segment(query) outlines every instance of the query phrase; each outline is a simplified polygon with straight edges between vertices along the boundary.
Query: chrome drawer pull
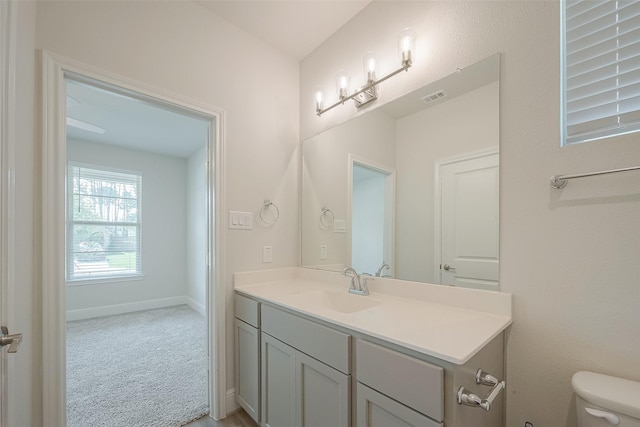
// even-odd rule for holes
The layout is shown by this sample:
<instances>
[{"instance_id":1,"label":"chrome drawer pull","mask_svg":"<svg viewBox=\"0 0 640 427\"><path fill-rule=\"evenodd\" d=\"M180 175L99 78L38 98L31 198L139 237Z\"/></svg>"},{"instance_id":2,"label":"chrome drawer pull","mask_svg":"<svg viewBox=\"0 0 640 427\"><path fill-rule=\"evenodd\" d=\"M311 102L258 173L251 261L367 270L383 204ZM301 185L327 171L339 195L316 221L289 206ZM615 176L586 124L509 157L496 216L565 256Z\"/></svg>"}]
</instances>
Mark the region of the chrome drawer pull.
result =
<instances>
[{"instance_id":1,"label":"chrome drawer pull","mask_svg":"<svg viewBox=\"0 0 640 427\"><path fill-rule=\"evenodd\" d=\"M501 391L505 389L506 385L505 381L500 381L493 376L479 369L478 370L475 377L476 384L491 386L492 388L489 392L486 398L482 399L477 395L467 390L462 386L458 389L457 396L457 400L458 404L482 408L487 412L491 410L491 406Z\"/></svg>"}]
</instances>

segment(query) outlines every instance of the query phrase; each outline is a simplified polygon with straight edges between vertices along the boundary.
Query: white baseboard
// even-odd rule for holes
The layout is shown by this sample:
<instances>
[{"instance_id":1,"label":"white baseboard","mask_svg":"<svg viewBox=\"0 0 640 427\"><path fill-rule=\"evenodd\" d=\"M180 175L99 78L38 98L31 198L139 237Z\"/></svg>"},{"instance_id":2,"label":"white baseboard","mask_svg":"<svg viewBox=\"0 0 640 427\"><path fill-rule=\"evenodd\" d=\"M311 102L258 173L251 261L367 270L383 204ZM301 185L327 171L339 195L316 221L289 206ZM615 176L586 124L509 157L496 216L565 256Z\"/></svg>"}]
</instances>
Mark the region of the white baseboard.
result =
<instances>
[{"instance_id":1,"label":"white baseboard","mask_svg":"<svg viewBox=\"0 0 640 427\"><path fill-rule=\"evenodd\" d=\"M70 310L66 311L66 320L70 321L86 319L133 312L151 309L169 307L179 305L188 305L197 311L204 314L205 309L203 304L201 309L198 303L190 298L183 296L175 297L120 304L83 309Z\"/></svg>"},{"instance_id":2,"label":"white baseboard","mask_svg":"<svg viewBox=\"0 0 640 427\"><path fill-rule=\"evenodd\" d=\"M235 397L236 395L235 388L230 388L232 389L227 390L226 399L226 410L227 416L228 416L237 411L241 408L240 407L236 401Z\"/></svg>"},{"instance_id":3,"label":"white baseboard","mask_svg":"<svg viewBox=\"0 0 640 427\"><path fill-rule=\"evenodd\" d=\"M206 306L189 297L184 297L186 300L186 304L194 310L204 316L206 315Z\"/></svg>"}]
</instances>

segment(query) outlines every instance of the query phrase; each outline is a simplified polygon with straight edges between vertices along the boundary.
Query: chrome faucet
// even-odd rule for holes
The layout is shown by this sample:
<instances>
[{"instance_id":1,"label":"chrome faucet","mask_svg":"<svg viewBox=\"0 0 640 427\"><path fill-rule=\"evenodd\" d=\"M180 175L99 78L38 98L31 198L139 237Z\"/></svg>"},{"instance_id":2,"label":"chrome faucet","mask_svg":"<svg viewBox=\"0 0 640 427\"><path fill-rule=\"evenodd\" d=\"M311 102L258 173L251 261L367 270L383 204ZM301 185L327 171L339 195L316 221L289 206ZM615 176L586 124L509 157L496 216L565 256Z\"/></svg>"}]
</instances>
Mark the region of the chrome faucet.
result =
<instances>
[{"instance_id":1,"label":"chrome faucet","mask_svg":"<svg viewBox=\"0 0 640 427\"><path fill-rule=\"evenodd\" d=\"M371 276L367 273L362 273L363 278L363 282L361 282L361 276L351 267L346 267L341 274L351 277L351 281L350 286L348 292L358 295L362 295L364 296L369 295L369 292L365 276Z\"/></svg>"},{"instance_id":2,"label":"chrome faucet","mask_svg":"<svg viewBox=\"0 0 640 427\"><path fill-rule=\"evenodd\" d=\"M382 272L385 268L389 269L391 268L389 264L388 264L383 261L383 263L377 271L376 270L375 276L377 277L381 277Z\"/></svg>"}]
</instances>

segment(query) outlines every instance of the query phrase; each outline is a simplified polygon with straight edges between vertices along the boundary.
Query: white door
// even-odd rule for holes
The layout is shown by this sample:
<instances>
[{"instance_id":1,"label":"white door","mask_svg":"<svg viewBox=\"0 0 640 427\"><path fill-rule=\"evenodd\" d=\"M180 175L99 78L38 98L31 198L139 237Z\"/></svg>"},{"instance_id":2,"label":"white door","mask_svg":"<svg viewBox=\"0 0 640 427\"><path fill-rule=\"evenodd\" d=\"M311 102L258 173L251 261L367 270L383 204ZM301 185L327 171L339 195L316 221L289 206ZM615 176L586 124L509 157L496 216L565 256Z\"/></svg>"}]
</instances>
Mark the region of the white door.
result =
<instances>
[{"instance_id":1,"label":"white door","mask_svg":"<svg viewBox=\"0 0 640 427\"><path fill-rule=\"evenodd\" d=\"M443 165L440 169L441 195L441 256L440 271L442 284L489 290L498 290L499 250L498 230L499 214L499 158L497 153L487 156Z\"/></svg>"},{"instance_id":2,"label":"white door","mask_svg":"<svg viewBox=\"0 0 640 427\"><path fill-rule=\"evenodd\" d=\"M11 391L8 386L14 382L9 380L9 359L17 357L8 353L15 353L22 338L21 334L11 335L5 326L10 326L8 316L9 308L14 301L9 299L9 281L11 277L10 271L13 267L13 258L9 256L13 249L13 214L11 204L14 188L10 182L13 166L10 155L13 149L16 122L15 115L15 84L16 56L12 54L15 50L17 21L17 12L15 2L0 2L0 234L2 238L0 242L0 324L2 328L0 335L0 426L9 425L9 395Z\"/></svg>"}]
</instances>

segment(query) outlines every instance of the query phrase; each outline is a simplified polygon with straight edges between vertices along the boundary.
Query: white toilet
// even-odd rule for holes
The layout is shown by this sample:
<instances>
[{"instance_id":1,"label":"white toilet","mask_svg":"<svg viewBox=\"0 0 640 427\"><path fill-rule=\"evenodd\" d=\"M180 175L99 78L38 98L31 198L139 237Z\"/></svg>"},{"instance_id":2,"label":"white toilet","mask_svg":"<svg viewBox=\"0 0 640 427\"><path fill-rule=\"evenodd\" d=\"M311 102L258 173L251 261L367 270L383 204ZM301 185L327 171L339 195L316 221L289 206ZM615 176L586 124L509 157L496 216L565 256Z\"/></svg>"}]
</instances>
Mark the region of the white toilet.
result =
<instances>
[{"instance_id":1,"label":"white toilet","mask_svg":"<svg viewBox=\"0 0 640 427\"><path fill-rule=\"evenodd\" d=\"M572 378L572 384L576 397L577 419L579 427L608 427L612 426L629 427L640 427L640 382L633 381L590 372L581 371L574 374Z\"/></svg>"}]
</instances>

